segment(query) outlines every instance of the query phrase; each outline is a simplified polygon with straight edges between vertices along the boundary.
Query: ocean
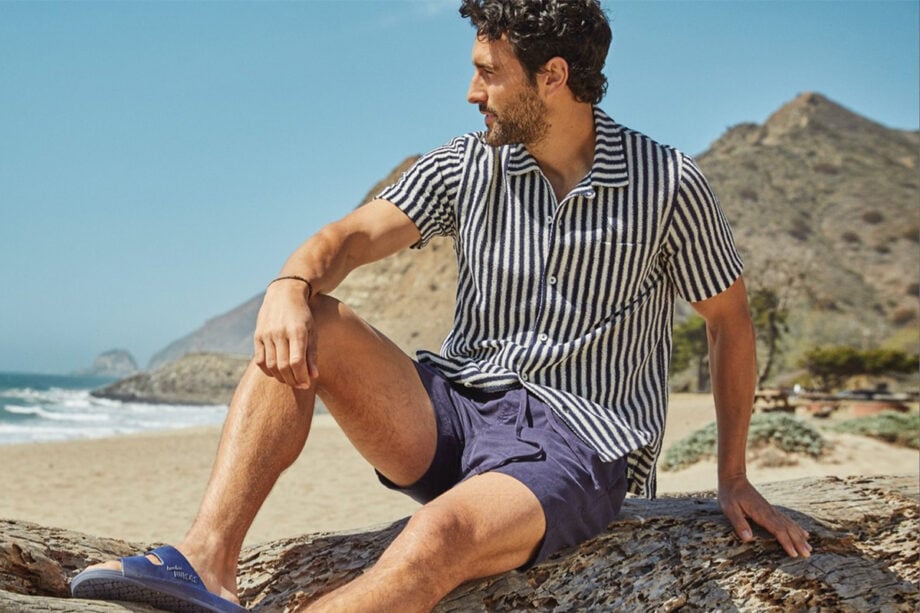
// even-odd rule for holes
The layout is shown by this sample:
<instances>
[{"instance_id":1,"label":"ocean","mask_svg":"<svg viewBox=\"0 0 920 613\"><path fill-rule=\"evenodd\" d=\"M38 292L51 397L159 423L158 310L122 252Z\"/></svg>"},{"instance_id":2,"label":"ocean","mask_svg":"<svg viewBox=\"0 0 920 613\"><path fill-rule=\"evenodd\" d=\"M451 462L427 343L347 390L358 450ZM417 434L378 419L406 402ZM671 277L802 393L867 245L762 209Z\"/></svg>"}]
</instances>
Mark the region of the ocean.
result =
<instances>
[{"instance_id":1,"label":"ocean","mask_svg":"<svg viewBox=\"0 0 920 613\"><path fill-rule=\"evenodd\" d=\"M90 391L111 382L111 379L75 376L0 372L0 445L18 443L107 437L114 435L172 429L194 426L222 424L227 409L225 405L204 406L165 405L123 402L92 397Z\"/></svg>"}]
</instances>

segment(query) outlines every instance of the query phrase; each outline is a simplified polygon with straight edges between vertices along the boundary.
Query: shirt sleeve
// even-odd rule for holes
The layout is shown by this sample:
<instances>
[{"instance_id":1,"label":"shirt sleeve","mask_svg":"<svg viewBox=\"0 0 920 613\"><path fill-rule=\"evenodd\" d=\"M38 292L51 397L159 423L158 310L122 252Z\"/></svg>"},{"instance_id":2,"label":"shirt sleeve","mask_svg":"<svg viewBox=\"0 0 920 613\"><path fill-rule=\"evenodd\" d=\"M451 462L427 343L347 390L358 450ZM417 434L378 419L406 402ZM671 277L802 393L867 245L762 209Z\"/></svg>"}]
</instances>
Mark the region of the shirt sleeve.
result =
<instances>
[{"instance_id":1,"label":"shirt sleeve","mask_svg":"<svg viewBox=\"0 0 920 613\"><path fill-rule=\"evenodd\" d=\"M422 157L393 184L383 190L377 197L392 203L402 210L415 224L419 230L421 238L412 248L422 248L435 236L454 236L456 228L456 200L458 191L457 187L463 166L462 159L462 139L456 139L450 143L432 151Z\"/></svg>"},{"instance_id":2,"label":"shirt sleeve","mask_svg":"<svg viewBox=\"0 0 920 613\"><path fill-rule=\"evenodd\" d=\"M708 182L694 161L682 154L679 186L668 234L668 273L680 296L690 302L698 302L712 297L729 288L743 271L743 261L735 246L730 226Z\"/></svg>"}]
</instances>

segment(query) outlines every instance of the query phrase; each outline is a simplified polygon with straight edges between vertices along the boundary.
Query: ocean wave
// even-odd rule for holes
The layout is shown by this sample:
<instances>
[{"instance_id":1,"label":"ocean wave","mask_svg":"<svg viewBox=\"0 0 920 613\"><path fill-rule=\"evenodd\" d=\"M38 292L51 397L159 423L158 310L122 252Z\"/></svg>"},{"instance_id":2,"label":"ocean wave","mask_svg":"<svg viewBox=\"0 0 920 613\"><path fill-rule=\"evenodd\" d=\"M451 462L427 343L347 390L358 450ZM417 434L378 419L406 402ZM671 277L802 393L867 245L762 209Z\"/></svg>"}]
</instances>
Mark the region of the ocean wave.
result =
<instances>
[{"instance_id":1,"label":"ocean wave","mask_svg":"<svg viewBox=\"0 0 920 613\"><path fill-rule=\"evenodd\" d=\"M222 423L228 408L224 405L195 406L183 405L165 405L124 402L93 397L88 389L74 389L58 388L40 389L21 387L0 389L0 444L96 438L158 430L169 430L193 426L214 425Z\"/></svg>"},{"instance_id":2,"label":"ocean wave","mask_svg":"<svg viewBox=\"0 0 920 613\"><path fill-rule=\"evenodd\" d=\"M59 411L51 409L47 409L39 405L27 406L11 405L7 404L2 408L8 413L56 421L104 421L109 419L110 415L101 412L93 413L83 413Z\"/></svg>"},{"instance_id":3,"label":"ocean wave","mask_svg":"<svg viewBox=\"0 0 920 613\"><path fill-rule=\"evenodd\" d=\"M0 390L0 397L24 400L30 402L44 404L58 404L72 406L80 406L90 403L93 399L89 389L70 389L53 387L46 389L22 388L11 388Z\"/></svg>"}]
</instances>

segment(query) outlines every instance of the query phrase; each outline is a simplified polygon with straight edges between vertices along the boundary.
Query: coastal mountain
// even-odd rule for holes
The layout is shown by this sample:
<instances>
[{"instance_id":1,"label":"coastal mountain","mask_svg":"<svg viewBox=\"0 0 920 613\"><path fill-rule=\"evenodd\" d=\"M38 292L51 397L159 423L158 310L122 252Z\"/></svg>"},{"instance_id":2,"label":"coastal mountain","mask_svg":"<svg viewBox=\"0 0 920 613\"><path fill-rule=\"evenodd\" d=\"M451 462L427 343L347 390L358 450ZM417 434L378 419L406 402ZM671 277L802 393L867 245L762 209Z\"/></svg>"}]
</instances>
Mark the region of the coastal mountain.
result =
<instances>
[{"instance_id":1,"label":"coastal mountain","mask_svg":"<svg viewBox=\"0 0 920 613\"><path fill-rule=\"evenodd\" d=\"M743 124L731 128L697 159L719 196L746 261L748 286L769 288L781 296L790 312L790 337L808 345L833 343L867 347L886 345L915 351L918 338L918 294L920 290L920 177L918 170L919 132L890 129L857 114L816 93L804 93L774 113L763 125Z\"/></svg>"},{"instance_id":2,"label":"coastal mountain","mask_svg":"<svg viewBox=\"0 0 920 613\"><path fill-rule=\"evenodd\" d=\"M890 129L853 112L817 93L804 93L779 109L761 125L749 123L732 127L697 159L719 196L746 262L746 279L750 289L767 288L779 295L790 313L785 368L793 368L798 351L816 344L845 343L861 346L886 345L915 350L918 337L918 300L920 273L920 175L918 171L919 132ZM406 350L438 347L451 323L456 274L451 242L435 240L425 250L410 250L357 270L333 293L354 308ZM175 342L154 357L153 366L190 351L218 351L248 354L261 294L237 308L206 323L201 329ZM393 180L417 158L406 160L368 193L368 199Z\"/></svg>"},{"instance_id":3,"label":"coastal mountain","mask_svg":"<svg viewBox=\"0 0 920 613\"><path fill-rule=\"evenodd\" d=\"M97 356L91 366L74 372L73 375L95 377L116 378L129 376L139 371L139 367L131 353L123 349L113 349L104 352Z\"/></svg>"},{"instance_id":4,"label":"coastal mountain","mask_svg":"<svg viewBox=\"0 0 920 613\"><path fill-rule=\"evenodd\" d=\"M174 341L153 355L148 364L148 369L155 369L163 365L174 361L189 353L206 352L245 356L251 356L253 344L252 336L258 311L262 301L263 294L259 294L227 312L210 319L202 326L193 332Z\"/></svg>"}]
</instances>

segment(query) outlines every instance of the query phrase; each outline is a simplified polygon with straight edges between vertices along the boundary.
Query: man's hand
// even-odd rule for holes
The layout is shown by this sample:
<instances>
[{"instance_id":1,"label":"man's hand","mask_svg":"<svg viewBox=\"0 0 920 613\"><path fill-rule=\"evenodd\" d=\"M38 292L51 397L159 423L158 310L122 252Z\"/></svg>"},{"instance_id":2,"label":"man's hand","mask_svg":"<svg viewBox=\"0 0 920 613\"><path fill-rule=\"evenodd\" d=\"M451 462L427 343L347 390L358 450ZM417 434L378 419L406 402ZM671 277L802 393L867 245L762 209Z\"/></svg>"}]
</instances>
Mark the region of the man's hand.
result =
<instances>
[{"instance_id":1,"label":"man's hand","mask_svg":"<svg viewBox=\"0 0 920 613\"><path fill-rule=\"evenodd\" d=\"M264 373L294 388L309 389L317 376L315 331L312 314L304 290L304 284L296 280L281 280L269 286L258 315L254 341L254 359Z\"/></svg>"},{"instance_id":2,"label":"man's hand","mask_svg":"<svg viewBox=\"0 0 920 613\"><path fill-rule=\"evenodd\" d=\"M809 533L798 525L795 521L775 509L750 483L745 476L741 476L720 481L718 492L718 499L723 512L729 520L740 539L745 542L753 541L753 534L748 518L767 530L775 537L790 557L809 557L813 548L808 543Z\"/></svg>"},{"instance_id":3,"label":"man's hand","mask_svg":"<svg viewBox=\"0 0 920 613\"><path fill-rule=\"evenodd\" d=\"M293 252L281 270L281 277L269 285L258 316L254 340L254 360L266 374L292 387L306 389L313 386L318 375L315 326L310 306L310 294L332 291L355 267L379 260L419 242L421 236L417 227L403 211L389 201L376 199L359 207L340 220L324 227ZM311 280L312 287L297 278Z\"/></svg>"}]
</instances>

